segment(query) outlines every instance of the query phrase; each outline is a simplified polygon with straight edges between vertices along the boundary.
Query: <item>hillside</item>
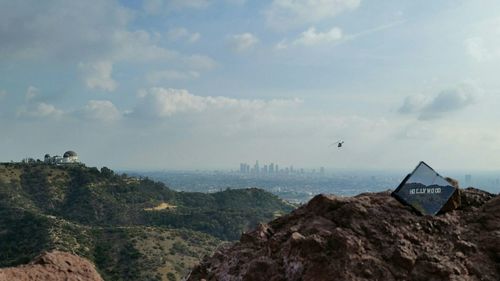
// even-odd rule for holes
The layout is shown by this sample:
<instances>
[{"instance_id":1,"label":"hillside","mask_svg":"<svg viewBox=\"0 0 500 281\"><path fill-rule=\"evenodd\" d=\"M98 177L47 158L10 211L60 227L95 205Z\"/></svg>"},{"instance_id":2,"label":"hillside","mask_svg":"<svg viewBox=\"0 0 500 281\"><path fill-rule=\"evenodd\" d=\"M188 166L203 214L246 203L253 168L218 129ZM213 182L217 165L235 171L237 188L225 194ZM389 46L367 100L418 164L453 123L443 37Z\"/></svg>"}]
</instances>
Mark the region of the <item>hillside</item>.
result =
<instances>
[{"instance_id":1,"label":"hillside","mask_svg":"<svg viewBox=\"0 0 500 281\"><path fill-rule=\"evenodd\" d=\"M205 255L210 253L225 240L236 240L242 233L260 222L267 221L290 211L294 208L273 195L257 189L229 190L213 194L174 192L161 183L116 174L106 167L100 170L79 165L57 166L41 164L7 164L0 164L0 252L0 267L12 266L28 262L43 251L56 249L77 254L92 260L105 280L176 280Z\"/></svg>"},{"instance_id":2,"label":"hillside","mask_svg":"<svg viewBox=\"0 0 500 281\"><path fill-rule=\"evenodd\" d=\"M307 204L292 212L243 235L238 243L217 251L212 257L206 259L192 271L188 280L252 280L256 281L377 280L413 280L417 281L442 280L482 280L495 281L500 280L500 197L476 189L468 188L462 194L462 208L437 216L421 216L391 197L389 192L360 194L354 197L341 197L318 195Z\"/></svg>"}]
</instances>

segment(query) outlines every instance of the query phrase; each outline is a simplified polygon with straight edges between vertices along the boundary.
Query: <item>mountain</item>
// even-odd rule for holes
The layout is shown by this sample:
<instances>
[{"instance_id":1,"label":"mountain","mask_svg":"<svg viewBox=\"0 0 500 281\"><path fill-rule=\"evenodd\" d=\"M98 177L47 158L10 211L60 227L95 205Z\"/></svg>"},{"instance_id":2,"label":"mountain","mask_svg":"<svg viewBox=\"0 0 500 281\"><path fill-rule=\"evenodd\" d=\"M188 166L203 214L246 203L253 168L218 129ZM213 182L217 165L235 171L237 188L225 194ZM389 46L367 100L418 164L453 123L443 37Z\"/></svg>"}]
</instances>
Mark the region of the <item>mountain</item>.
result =
<instances>
[{"instance_id":1,"label":"mountain","mask_svg":"<svg viewBox=\"0 0 500 281\"><path fill-rule=\"evenodd\" d=\"M213 194L177 192L171 190L163 184L146 179L118 175L108 168L97 169L78 165L62 165L3 163L0 167L0 242L0 267L13 266L26 263L44 251L57 250L73 253L93 261L104 280L177 280L205 255L213 252L215 248L225 241L237 239L241 233L264 221L270 220L291 211L294 207L271 194L258 189L236 190L227 190Z\"/></svg>"},{"instance_id":2,"label":"mountain","mask_svg":"<svg viewBox=\"0 0 500 281\"><path fill-rule=\"evenodd\" d=\"M500 280L500 197L476 189L468 188L462 192L461 205L459 209L436 216L420 216L409 207L401 204L391 196L389 192L360 194L354 197L316 196L307 204L286 215L272 221L268 224L262 224L252 231L243 235L238 243L218 250L212 257L207 258L191 272L187 280L245 280L261 281L355 280Z\"/></svg>"}]
</instances>

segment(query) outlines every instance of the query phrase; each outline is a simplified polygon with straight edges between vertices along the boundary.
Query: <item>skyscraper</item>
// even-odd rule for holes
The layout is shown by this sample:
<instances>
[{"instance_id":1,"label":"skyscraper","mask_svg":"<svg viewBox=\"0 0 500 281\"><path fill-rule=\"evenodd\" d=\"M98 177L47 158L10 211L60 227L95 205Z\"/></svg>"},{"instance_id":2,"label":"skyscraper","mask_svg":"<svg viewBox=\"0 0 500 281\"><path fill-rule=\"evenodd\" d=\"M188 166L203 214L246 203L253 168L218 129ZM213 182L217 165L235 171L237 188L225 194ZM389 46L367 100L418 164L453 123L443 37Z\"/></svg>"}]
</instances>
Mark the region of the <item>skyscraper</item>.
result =
<instances>
[{"instance_id":1,"label":"skyscraper","mask_svg":"<svg viewBox=\"0 0 500 281\"><path fill-rule=\"evenodd\" d=\"M470 186L472 183L472 175L468 174L466 174L465 177L465 182L467 186Z\"/></svg>"}]
</instances>

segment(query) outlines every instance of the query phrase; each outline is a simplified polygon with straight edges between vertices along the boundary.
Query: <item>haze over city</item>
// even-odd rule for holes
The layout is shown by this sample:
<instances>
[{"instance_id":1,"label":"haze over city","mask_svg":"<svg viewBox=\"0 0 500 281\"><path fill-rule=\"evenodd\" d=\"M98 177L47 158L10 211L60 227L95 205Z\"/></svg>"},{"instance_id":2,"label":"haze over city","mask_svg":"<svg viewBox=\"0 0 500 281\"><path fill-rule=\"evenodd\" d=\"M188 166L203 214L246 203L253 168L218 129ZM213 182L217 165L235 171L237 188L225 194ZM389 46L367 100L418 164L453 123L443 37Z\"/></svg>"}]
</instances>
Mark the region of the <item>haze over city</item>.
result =
<instances>
[{"instance_id":1,"label":"haze over city","mask_svg":"<svg viewBox=\"0 0 500 281\"><path fill-rule=\"evenodd\" d=\"M118 169L238 169L241 163L278 163L283 166L335 169L402 169L409 172L422 159L437 169L482 170L500 170L500 106L498 73L500 69L500 1L443 1L285 0L263 1L228 0L60 1L0 1L0 162L75 150L86 165L108 166ZM330 144L339 140L346 141L341 149Z\"/></svg>"}]
</instances>

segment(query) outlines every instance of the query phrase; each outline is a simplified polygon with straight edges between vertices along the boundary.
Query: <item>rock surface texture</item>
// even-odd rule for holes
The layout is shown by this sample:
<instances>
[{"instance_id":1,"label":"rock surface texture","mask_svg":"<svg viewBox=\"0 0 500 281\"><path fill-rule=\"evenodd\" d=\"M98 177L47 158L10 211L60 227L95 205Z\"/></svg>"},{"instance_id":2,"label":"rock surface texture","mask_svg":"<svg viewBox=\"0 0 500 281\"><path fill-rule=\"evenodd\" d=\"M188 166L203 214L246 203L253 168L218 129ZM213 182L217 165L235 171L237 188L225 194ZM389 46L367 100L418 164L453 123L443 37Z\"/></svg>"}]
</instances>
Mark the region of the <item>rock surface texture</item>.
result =
<instances>
[{"instance_id":1,"label":"rock surface texture","mask_svg":"<svg viewBox=\"0 0 500 281\"><path fill-rule=\"evenodd\" d=\"M80 257L64 252L55 251L51 252L47 252L42 254L26 265L22 265L17 267L0 269L0 281L43 281L47 280L54 281L102 281L102 279L91 262Z\"/></svg>"},{"instance_id":2,"label":"rock surface texture","mask_svg":"<svg viewBox=\"0 0 500 281\"><path fill-rule=\"evenodd\" d=\"M468 188L461 193L462 205L459 209L436 216L420 216L391 197L389 192L360 194L354 197L341 197L318 195L307 204L286 215L243 235L238 243L218 251L211 257L206 259L190 273L188 280L250 281L337 280L426 280L500 280L500 197L476 189Z\"/></svg>"}]
</instances>

